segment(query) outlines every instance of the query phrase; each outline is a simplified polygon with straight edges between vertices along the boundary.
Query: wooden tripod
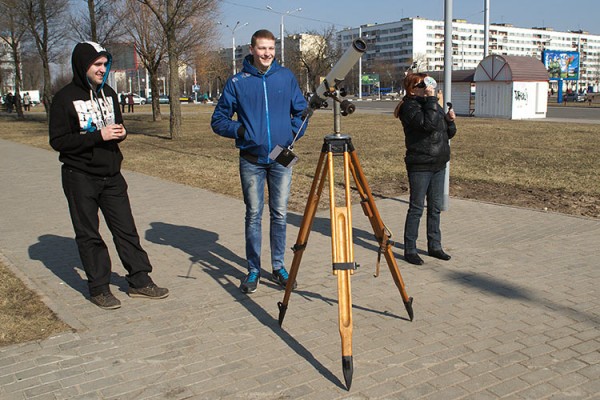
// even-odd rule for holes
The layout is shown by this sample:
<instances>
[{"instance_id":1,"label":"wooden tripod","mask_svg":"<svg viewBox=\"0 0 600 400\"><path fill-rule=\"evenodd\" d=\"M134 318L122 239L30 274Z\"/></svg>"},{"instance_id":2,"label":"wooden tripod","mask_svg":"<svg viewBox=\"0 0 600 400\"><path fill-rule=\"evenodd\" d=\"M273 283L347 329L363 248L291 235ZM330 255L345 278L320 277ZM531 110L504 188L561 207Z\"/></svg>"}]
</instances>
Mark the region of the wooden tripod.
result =
<instances>
[{"instance_id":1,"label":"wooden tripod","mask_svg":"<svg viewBox=\"0 0 600 400\"><path fill-rule=\"evenodd\" d=\"M337 133L325 137L323 146L310 191L296 243L293 248L294 255L284 296L283 301L278 303L279 309L279 325L283 323L291 292L295 283L302 256L307 244L309 235L323 189L326 176L328 176L329 186L331 225L333 274L337 276L338 289L339 328L342 345L342 367L347 389L349 390L352 382L353 369L352 350L352 307L350 278L357 266L354 260L353 250L350 187L350 173L354 179L361 198L361 203L364 213L369 219L381 251L384 255L395 283L398 288L411 321L413 320L412 298L408 295L391 247L390 235L382 221L352 143L350 136ZM334 156L343 156L343 168L345 191L345 201L343 206L335 206Z\"/></svg>"}]
</instances>

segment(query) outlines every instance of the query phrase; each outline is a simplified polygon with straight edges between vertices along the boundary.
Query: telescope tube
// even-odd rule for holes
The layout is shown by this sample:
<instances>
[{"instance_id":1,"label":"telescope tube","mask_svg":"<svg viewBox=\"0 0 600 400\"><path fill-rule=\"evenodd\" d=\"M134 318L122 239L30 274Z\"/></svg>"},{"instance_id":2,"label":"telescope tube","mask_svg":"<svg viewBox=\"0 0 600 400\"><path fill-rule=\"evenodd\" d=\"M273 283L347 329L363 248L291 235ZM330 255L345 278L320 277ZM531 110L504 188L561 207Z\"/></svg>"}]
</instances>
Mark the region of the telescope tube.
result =
<instances>
[{"instance_id":1,"label":"telescope tube","mask_svg":"<svg viewBox=\"0 0 600 400\"><path fill-rule=\"evenodd\" d=\"M317 89L316 91L316 95L323 100L327 99L325 93L328 89L325 83L325 81L331 90L336 86L338 82L343 81L348 73L366 50L366 43L362 38L358 38L353 41L351 46L346 51L326 76L325 79Z\"/></svg>"}]
</instances>

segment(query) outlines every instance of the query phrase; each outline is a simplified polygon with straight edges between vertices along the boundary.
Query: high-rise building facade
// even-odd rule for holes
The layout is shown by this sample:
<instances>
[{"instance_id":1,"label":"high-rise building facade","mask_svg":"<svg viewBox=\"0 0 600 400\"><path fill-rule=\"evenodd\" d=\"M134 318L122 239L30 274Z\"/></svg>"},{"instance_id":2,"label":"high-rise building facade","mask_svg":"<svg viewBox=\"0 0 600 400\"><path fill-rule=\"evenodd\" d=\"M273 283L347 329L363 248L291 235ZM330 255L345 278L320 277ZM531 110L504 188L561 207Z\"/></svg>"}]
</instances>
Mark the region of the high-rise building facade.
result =
<instances>
[{"instance_id":1,"label":"high-rise building facade","mask_svg":"<svg viewBox=\"0 0 600 400\"><path fill-rule=\"evenodd\" d=\"M353 40L360 36L367 42L367 51L362 60L364 69L368 70L370 64L383 61L391 64L403 72L415 63L419 70L442 70L444 66L444 21L429 20L416 17L388 23L362 25L361 27L342 30L337 33L337 38L343 50L347 49ZM489 28L489 45L488 54L523 56L530 56L541 60L543 50L579 51L580 55L580 78L576 85L586 89L591 85L597 92L600 79L600 36L581 31L560 32L547 28L521 28L506 24L491 24ZM465 20L454 20L452 28L453 70L475 69L484 56L484 25L470 23Z\"/></svg>"}]
</instances>

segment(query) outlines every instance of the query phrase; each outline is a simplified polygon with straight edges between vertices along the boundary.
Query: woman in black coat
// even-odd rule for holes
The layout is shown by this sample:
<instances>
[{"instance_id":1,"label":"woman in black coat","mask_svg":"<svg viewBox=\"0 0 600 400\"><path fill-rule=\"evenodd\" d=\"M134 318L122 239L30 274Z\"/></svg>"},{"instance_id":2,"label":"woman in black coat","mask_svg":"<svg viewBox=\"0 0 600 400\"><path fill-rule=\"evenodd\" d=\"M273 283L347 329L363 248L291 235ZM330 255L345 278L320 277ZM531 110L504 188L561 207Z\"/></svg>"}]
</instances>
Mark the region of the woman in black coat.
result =
<instances>
[{"instance_id":1,"label":"woman in black coat","mask_svg":"<svg viewBox=\"0 0 600 400\"><path fill-rule=\"evenodd\" d=\"M446 165L450 158L449 140L456 134L455 114L452 109L445 114L435 95L435 87L427 84L429 80L435 82L425 74L416 73L407 75L404 81L406 95L395 109L394 115L401 120L405 134L406 152L405 161L409 180L410 196L409 207L406 218L404 233L404 256L406 261L412 264L421 265L423 261L417 252L416 242L418 237L419 224L424 208L425 199L427 199L427 239L429 256L448 261L452 257L443 251L441 241L440 218L443 196Z\"/></svg>"}]
</instances>

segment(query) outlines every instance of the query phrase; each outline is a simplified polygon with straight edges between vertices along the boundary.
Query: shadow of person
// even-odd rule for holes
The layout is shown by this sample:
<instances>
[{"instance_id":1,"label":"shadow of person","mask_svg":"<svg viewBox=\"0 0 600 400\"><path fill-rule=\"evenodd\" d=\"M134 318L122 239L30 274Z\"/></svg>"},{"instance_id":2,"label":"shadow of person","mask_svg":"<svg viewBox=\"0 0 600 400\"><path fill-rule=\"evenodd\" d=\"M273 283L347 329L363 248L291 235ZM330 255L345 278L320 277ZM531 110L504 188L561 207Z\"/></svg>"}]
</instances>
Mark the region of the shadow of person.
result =
<instances>
[{"instance_id":1,"label":"shadow of person","mask_svg":"<svg viewBox=\"0 0 600 400\"><path fill-rule=\"evenodd\" d=\"M191 275L194 265L198 266L244 307L258 321L271 330L294 351L308 362L323 376L331 382L341 388L346 388L340 380L314 357L312 353L279 326L278 320L265 311L253 298L244 294L239 290L239 284L232 284L236 281L240 283L245 276L246 260L240 257L226 247L218 243L219 235L213 232L194 227L170 224L162 222L152 222L144 237L150 242L175 248L180 250L189 255L190 265L186 275L178 275L183 278L195 278ZM243 273L236 265L243 268Z\"/></svg>"},{"instance_id":2,"label":"shadow of person","mask_svg":"<svg viewBox=\"0 0 600 400\"><path fill-rule=\"evenodd\" d=\"M523 302L528 302L546 310L559 312L568 317L580 321L588 320L597 325L600 325L600 319L596 314L577 309L577 306L570 303L563 304L555 302L539 293L532 288L522 285L523 286L516 285L488 274L482 274L457 271L442 271L450 281L463 286L488 293L492 295L504 298L517 300Z\"/></svg>"},{"instance_id":3,"label":"shadow of person","mask_svg":"<svg viewBox=\"0 0 600 400\"><path fill-rule=\"evenodd\" d=\"M39 260L52 272L65 283L75 290L87 297L88 293L87 279L85 277L79 256L76 243L73 238L66 237L49 234L38 236L38 242L30 246L28 250L28 254L32 260ZM111 284L117 286L120 291L126 292L128 287L126 280L122 277L113 271L111 274Z\"/></svg>"}]
</instances>

